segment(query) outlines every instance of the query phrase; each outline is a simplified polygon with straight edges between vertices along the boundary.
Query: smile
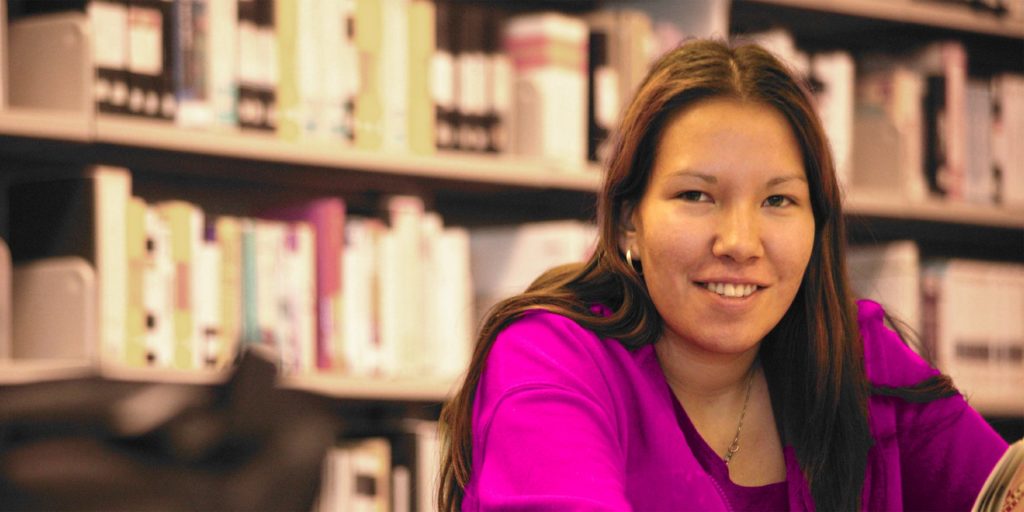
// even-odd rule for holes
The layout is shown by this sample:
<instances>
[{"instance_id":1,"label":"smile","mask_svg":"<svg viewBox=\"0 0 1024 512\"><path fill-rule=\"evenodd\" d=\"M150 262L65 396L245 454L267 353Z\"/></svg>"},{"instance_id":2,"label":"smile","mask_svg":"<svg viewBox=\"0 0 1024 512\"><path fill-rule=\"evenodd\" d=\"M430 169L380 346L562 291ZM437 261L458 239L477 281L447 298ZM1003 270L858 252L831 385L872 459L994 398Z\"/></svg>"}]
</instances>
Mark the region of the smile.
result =
<instances>
[{"instance_id":1,"label":"smile","mask_svg":"<svg viewBox=\"0 0 1024 512\"><path fill-rule=\"evenodd\" d=\"M733 298L743 298L751 295L760 288L754 284L713 283L709 282L707 283L702 283L705 288L712 292L722 296Z\"/></svg>"}]
</instances>

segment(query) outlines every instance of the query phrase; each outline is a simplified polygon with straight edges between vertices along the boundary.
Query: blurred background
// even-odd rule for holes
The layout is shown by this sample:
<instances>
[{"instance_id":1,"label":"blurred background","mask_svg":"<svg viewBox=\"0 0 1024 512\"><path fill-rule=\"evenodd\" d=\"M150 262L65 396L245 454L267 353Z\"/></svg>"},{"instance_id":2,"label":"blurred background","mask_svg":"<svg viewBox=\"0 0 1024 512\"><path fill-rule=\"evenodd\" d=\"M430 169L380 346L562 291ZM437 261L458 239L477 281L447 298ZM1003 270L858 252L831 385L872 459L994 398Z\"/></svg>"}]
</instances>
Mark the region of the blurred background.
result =
<instances>
[{"instance_id":1,"label":"blurred background","mask_svg":"<svg viewBox=\"0 0 1024 512\"><path fill-rule=\"evenodd\" d=\"M859 296L878 300L916 334L913 346L946 373L1007 441L1024 434L1024 0L523 0L2 0L0 4L0 474L0 509L126 509L429 510L438 461L437 415L464 372L482 312L553 265L584 259L595 244L595 199L619 116L653 60L690 36L755 40L785 60L812 91L834 155L845 199L850 272Z\"/></svg>"}]
</instances>

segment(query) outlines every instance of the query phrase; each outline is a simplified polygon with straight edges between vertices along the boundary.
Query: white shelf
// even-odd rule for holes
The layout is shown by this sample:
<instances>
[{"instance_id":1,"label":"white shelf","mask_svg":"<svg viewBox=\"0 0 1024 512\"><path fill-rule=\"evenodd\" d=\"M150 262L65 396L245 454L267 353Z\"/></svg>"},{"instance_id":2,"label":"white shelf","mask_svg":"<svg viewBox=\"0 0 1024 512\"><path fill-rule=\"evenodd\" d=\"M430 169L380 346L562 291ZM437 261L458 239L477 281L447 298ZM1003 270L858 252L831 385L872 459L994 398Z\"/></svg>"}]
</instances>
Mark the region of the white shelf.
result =
<instances>
[{"instance_id":1,"label":"white shelf","mask_svg":"<svg viewBox=\"0 0 1024 512\"><path fill-rule=\"evenodd\" d=\"M0 363L0 385L18 385L49 381L68 380L96 376L96 370L94 365L88 362L79 360L51 360L47 359L33 360L24 360L2 359Z\"/></svg>"},{"instance_id":2,"label":"white shelf","mask_svg":"<svg viewBox=\"0 0 1024 512\"><path fill-rule=\"evenodd\" d=\"M231 375L231 371L194 371L105 365L101 367L87 361L73 360L0 360L0 385L17 385L88 378L99 378L115 381L162 384L215 385L227 382ZM328 397L355 400L441 402L449 398L456 388L457 382L453 380L428 379L424 380L404 379L359 378L328 374L314 374L280 377L280 385L285 388L300 390Z\"/></svg>"},{"instance_id":3,"label":"white shelf","mask_svg":"<svg viewBox=\"0 0 1024 512\"><path fill-rule=\"evenodd\" d=\"M981 205L940 201L912 202L900 201L899 198L883 196L873 196L862 193L853 192L846 199L844 213L851 215L937 222L1017 229L1024 229L1024 211L1016 211Z\"/></svg>"},{"instance_id":4,"label":"white shelf","mask_svg":"<svg viewBox=\"0 0 1024 512\"><path fill-rule=\"evenodd\" d=\"M329 397L358 400L420 401L421 402L442 402L453 394L458 383L454 380L447 381L436 379L387 379L346 377L327 374L323 375L308 375L285 377L281 381L284 387L306 391Z\"/></svg>"},{"instance_id":5,"label":"white shelf","mask_svg":"<svg viewBox=\"0 0 1024 512\"><path fill-rule=\"evenodd\" d=\"M955 30L991 36L1024 39L1024 20L973 12L967 5L953 5L924 0L743 0L747 2L846 15Z\"/></svg>"},{"instance_id":6,"label":"white shelf","mask_svg":"<svg viewBox=\"0 0 1024 512\"><path fill-rule=\"evenodd\" d=\"M87 142L92 140L93 124L91 117L62 111L51 111L35 109L22 109L11 108L4 110L0 110L0 133L11 136L72 141L77 142Z\"/></svg>"},{"instance_id":7,"label":"white shelf","mask_svg":"<svg viewBox=\"0 0 1024 512\"><path fill-rule=\"evenodd\" d=\"M553 188L587 192L598 190L602 173L594 166L581 168L540 160L532 160L511 156L474 155L450 152L429 156L375 152L353 148L340 143L320 142L293 142L280 139L272 134L238 130L218 132L185 129L163 122L112 115L99 115L96 120L95 142L109 144L278 163L354 170L430 178L510 185L542 189Z\"/></svg>"}]
</instances>

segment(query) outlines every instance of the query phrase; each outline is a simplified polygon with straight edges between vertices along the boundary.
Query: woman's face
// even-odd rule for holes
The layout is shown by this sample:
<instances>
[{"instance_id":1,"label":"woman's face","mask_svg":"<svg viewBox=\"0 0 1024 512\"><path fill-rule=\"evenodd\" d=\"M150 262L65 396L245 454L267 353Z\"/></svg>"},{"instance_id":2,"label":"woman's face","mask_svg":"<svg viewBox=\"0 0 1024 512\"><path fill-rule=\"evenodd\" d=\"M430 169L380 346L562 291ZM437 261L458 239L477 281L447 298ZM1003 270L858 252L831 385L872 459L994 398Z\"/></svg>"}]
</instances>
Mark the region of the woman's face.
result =
<instances>
[{"instance_id":1,"label":"woman's face","mask_svg":"<svg viewBox=\"0 0 1024 512\"><path fill-rule=\"evenodd\" d=\"M630 214L623 250L628 249L642 262L643 276L652 300L667 327L660 342L681 343L687 351L712 354L739 354L758 347L761 340L776 325L793 302L812 252L815 224L801 152L794 134L782 114L765 104L713 97L690 106L670 117L658 144L655 162L645 193Z\"/></svg>"}]
</instances>

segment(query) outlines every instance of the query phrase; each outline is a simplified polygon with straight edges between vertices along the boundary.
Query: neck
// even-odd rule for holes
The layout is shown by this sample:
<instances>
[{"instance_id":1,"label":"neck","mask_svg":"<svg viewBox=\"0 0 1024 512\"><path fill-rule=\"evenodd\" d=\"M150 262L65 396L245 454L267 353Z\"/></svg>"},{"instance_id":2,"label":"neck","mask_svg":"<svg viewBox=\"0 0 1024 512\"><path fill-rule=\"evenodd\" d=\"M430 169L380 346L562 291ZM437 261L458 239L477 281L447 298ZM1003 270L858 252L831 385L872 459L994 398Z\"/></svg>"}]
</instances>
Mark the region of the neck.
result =
<instances>
[{"instance_id":1,"label":"neck","mask_svg":"<svg viewBox=\"0 0 1024 512\"><path fill-rule=\"evenodd\" d=\"M684 405L712 404L731 399L745 392L748 379L757 362L758 346L737 354L710 354L695 350L686 345L663 338L655 344L655 350L666 379L674 392Z\"/></svg>"}]
</instances>

